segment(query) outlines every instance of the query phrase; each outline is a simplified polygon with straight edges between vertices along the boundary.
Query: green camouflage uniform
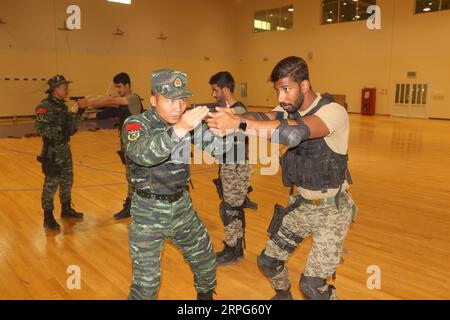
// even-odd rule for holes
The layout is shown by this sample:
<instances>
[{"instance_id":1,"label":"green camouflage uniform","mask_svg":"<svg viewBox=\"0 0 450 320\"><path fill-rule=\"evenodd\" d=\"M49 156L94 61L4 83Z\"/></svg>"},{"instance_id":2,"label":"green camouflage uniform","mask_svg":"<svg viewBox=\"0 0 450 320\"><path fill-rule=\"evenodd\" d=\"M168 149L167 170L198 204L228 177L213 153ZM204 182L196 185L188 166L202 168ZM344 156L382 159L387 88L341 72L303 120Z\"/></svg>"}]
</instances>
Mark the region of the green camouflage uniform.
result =
<instances>
[{"instance_id":1,"label":"green camouflage uniform","mask_svg":"<svg viewBox=\"0 0 450 320\"><path fill-rule=\"evenodd\" d=\"M155 299L159 290L161 254L165 238L169 239L181 250L193 273L195 288L199 294L205 294L213 291L216 286L216 263L212 245L207 230L200 220L193 208L191 199L187 189L190 178L190 150L192 141L198 147L215 155L215 149L223 146L223 139L213 135L204 124L197 127L192 137L188 136L180 139L173 132L173 128L159 116L153 107L144 113L127 119L122 130L122 139L126 155L131 161L131 179L135 192L133 196L131 209L132 219L129 231L130 253L132 259L133 275L129 299ZM172 99L192 95L184 89L187 79L185 74L168 70L161 70L153 74L153 89ZM161 200L161 196L175 194L182 195L175 201Z\"/></svg>"},{"instance_id":2,"label":"green camouflage uniform","mask_svg":"<svg viewBox=\"0 0 450 320\"><path fill-rule=\"evenodd\" d=\"M120 136L121 134L121 130L126 119L133 115L137 115L143 112L144 110L140 97L136 94L132 93L124 97L127 99L128 103L127 105L122 105L118 106L119 131ZM126 177L128 185L127 199L131 199L134 192L130 176L130 164L129 160L124 156L122 160L126 168ZM121 148L120 152L124 153L123 146L121 142Z\"/></svg>"},{"instance_id":3,"label":"green camouflage uniform","mask_svg":"<svg viewBox=\"0 0 450 320\"><path fill-rule=\"evenodd\" d=\"M43 165L44 169L45 179L42 196L42 208L46 211L54 210L53 199L59 185L59 190L60 200L63 205L71 202L71 191L73 183L73 168L72 157L69 142L71 137L77 130L81 118L80 113L73 117L67 108L65 102L50 95L36 107L36 119L35 126L37 131L43 138L44 145L41 157L46 159L48 165Z\"/></svg>"}]
</instances>

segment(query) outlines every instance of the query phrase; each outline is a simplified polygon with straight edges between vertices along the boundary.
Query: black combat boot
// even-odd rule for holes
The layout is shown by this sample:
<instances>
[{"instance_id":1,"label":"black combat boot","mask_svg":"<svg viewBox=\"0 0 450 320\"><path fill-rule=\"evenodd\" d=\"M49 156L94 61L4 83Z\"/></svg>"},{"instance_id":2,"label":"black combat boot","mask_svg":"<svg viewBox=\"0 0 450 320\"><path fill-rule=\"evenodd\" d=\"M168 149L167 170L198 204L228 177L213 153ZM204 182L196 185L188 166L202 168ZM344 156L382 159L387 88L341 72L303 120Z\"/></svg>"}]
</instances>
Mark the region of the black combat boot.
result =
<instances>
[{"instance_id":1,"label":"black combat boot","mask_svg":"<svg viewBox=\"0 0 450 320\"><path fill-rule=\"evenodd\" d=\"M274 290L276 291L276 295L275 296L270 299L272 300L293 300L293 297L291 292L290 287L286 290Z\"/></svg>"},{"instance_id":2,"label":"black combat boot","mask_svg":"<svg viewBox=\"0 0 450 320\"><path fill-rule=\"evenodd\" d=\"M237 249L236 251L237 246L232 247L227 245L225 241L224 243L224 247L223 251L216 253L216 261L218 266L225 265L234 264L238 262L238 257L236 254Z\"/></svg>"},{"instance_id":3,"label":"black combat boot","mask_svg":"<svg viewBox=\"0 0 450 320\"><path fill-rule=\"evenodd\" d=\"M80 213L74 210L72 206L72 205L70 200L69 202L62 204L61 216L62 218L66 218L83 219L84 214L82 213Z\"/></svg>"},{"instance_id":4,"label":"black combat boot","mask_svg":"<svg viewBox=\"0 0 450 320\"><path fill-rule=\"evenodd\" d=\"M51 230L59 231L60 230L60 226L56 221L53 214L53 211L45 211L44 214L44 228Z\"/></svg>"},{"instance_id":5,"label":"black combat boot","mask_svg":"<svg viewBox=\"0 0 450 320\"><path fill-rule=\"evenodd\" d=\"M198 293L197 296L197 300L201 301L214 300L213 298L213 294L215 293L213 289L212 291L205 293Z\"/></svg>"},{"instance_id":6,"label":"black combat boot","mask_svg":"<svg viewBox=\"0 0 450 320\"><path fill-rule=\"evenodd\" d=\"M122 210L118 212L118 213L114 215L114 219L117 220L122 220L130 218L131 216L130 209L131 211L131 199L127 198L124 202L124 204Z\"/></svg>"},{"instance_id":7,"label":"black combat boot","mask_svg":"<svg viewBox=\"0 0 450 320\"><path fill-rule=\"evenodd\" d=\"M238 238L237 244L235 248L235 254L238 259L244 257L244 247L243 238L239 239Z\"/></svg>"}]
</instances>

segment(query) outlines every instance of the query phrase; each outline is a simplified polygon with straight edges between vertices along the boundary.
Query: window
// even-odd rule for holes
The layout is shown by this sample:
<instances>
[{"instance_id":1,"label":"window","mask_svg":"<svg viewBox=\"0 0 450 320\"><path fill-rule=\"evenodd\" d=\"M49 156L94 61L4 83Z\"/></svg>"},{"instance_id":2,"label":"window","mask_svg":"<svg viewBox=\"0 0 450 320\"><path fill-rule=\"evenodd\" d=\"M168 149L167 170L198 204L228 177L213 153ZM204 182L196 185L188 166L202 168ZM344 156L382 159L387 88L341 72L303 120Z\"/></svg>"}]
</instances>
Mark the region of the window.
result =
<instances>
[{"instance_id":1,"label":"window","mask_svg":"<svg viewBox=\"0 0 450 320\"><path fill-rule=\"evenodd\" d=\"M323 2L323 6L322 13L323 11L322 18L322 22L323 24L330 23L335 23L339 22L338 17L338 8L339 10L338 0L326 0L324 1Z\"/></svg>"},{"instance_id":2,"label":"window","mask_svg":"<svg viewBox=\"0 0 450 320\"><path fill-rule=\"evenodd\" d=\"M449 10L450 8L450 0L442 0L441 9L442 10Z\"/></svg>"},{"instance_id":3,"label":"window","mask_svg":"<svg viewBox=\"0 0 450 320\"><path fill-rule=\"evenodd\" d=\"M295 7L291 6L284 7L273 9L259 11L255 13L254 18L254 23L253 28L255 33L270 31L282 31L290 29L293 27L293 16L294 8Z\"/></svg>"},{"instance_id":4,"label":"window","mask_svg":"<svg viewBox=\"0 0 450 320\"><path fill-rule=\"evenodd\" d=\"M416 14L433 12L441 10L449 10L450 8L450 0L416 0Z\"/></svg>"},{"instance_id":5,"label":"window","mask_svg":"<svg viewBox=\"0 0 450 320\"><path fill-rule=\"evenodd\" d=\"M439 11L440 4L440 0L432 0L434 1L426 0L427 1L421 0L417 0L416 3L416 13L423 13L430 12Z\"/></svg>"},{"instance_id":6,"label":"window","mask_svg":"<svg viewBox=\"0 0 450 320\"><path fill-rule=\"evenodd\" d=\"M369 16L367 12L367 8L372 5L376 5L376 0L366 0L362 1L354 0L322 0L322 24L330 24L335 23L355 21L362 20L367 20Z\"/></svg>"},{"instance_id":7,"label":"window","mask_svg":"<svg viewBox=\"0 0 450 320\"><path fill-rule=\"evenodd\" d=\"M402 83L400 84L396 84L395 100L395 104L401 104L422 105L426 105L427 103L428 88L428 84L418 83Z\"/></svg>"}]
</instances>

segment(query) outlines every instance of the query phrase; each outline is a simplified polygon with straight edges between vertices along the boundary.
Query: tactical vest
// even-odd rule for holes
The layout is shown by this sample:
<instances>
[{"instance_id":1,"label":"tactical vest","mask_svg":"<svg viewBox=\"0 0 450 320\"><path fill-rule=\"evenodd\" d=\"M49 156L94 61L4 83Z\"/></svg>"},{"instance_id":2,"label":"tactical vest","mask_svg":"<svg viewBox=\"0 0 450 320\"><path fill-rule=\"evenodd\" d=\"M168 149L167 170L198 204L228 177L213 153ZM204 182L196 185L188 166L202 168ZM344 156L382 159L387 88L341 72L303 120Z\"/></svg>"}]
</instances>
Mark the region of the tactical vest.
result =
<instances>
[{"instance_id":1,"label":"tactical vest","mask_svg":"<svg viewBox=\"0 0 450 320\"><path fill-rule=\"evenodd\" d=\"M283 180L283 184L292 188L294 185L303 188L314 191L321 191L325 193L329 189L340 189L345 180L351 183L351 179L348 167L348 155L342 155L335 152L328 146L324 138L303 141L298 147L289 149L281 158L281 163ZM316 107L303 117L314 115L319 110L326 105L336 101L330 94L323 94L321 99Z\"/></svg>"},{"instance_id":2,"label":"tactical vest","mask_svg":"<svg viewBox=\"0 0 450 320\"><path fill-rule=\"evenodd\" d=\"M117 114L119 121L119 128L123 128L122 127L125 121L128 117L132 116L131 111L130 113L129 106L127 105L122 105L118 106ZM141 108L141 112L140 112L141 114L144 110L141 100L140 100ZM136 94L135 95L140 99L140 97Z\"/></svg>"},{"instance_id":3,"label":"tactical vest","mask_svg":"<svg viewBox=\"0 0 450 320\"><path fill-rule=\"evenodd\" d=\"M72 135L75 133L76 129L72 127L72 117L64 101L58 99L50 95L46 99L42 100L40 105L44 106L45 105L55 109L54 111L57 115L57 122L48 124L51 126L61 126L62 131L61 132L60 137L55 137L58 143L69 143ZM43 144L53 144L56 142L55 139L45 138L43 136Z\"/></svg>"},{"instance_id":4,"label":"tactical vest","mask_svg":"<svg viewBox=\"0 0 450 320\"><path fill-rule=\"evenodd\" d=\"M134 163L130 163L130 173L133 186L136 190L140 190L149 191L157 194L168 195L176 193L186 188L190 180L190 167L188 163L176 162L171 157L163 163L150 167L144 167ZM153 108L144 113L136 116L145 126L143 129L154 135L167 130L167 126L156 114L156 113ZM184 143L192 144L191 143L190 139Z\"/></svg>"},{"instance_id":5,"label":"tactical vest","mask_svg":"<svg viewBox=\"0 0 450 320\"><path fill-rule=\"evenodd\" d=\"M234 134L234 146L231 150L224 154L215 156L217 160L221 163L232 164L242 164L246 162L249 158L249 140L247 136L242 132L238 132ZM232 109L238 107L243 107L247 113L247 109L241 102L237 102L230 108Z\"/></svg>"}]
</instances>

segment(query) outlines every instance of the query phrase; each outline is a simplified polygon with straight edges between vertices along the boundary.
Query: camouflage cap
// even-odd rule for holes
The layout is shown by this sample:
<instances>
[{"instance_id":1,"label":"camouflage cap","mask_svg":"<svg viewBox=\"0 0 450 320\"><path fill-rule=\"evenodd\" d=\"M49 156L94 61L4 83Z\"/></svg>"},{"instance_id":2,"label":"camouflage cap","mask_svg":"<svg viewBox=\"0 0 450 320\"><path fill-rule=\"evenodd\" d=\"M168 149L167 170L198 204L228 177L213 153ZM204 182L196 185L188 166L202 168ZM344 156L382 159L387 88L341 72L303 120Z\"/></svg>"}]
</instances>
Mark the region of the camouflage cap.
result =
<instances>
[{"instance_id":1,"label":"camouflage cap","mask_svg":"<svg viewBox=\"0 0 450 320\"><path fill-rule=\"evenodd\" d=\"M191 92L187 90L188 79L186 74L179 71L168 69L163 69L152 72L152 90L158 92L165 97L169 99L178 99L185 98L193 96Z\"/></svg>"},{"instance_id":2,"label":"camouflage cap","mask_svg":"<svg viewBox=\"0 0 450 320\"><path fill-rule=\"evenodd\" d=\"M59 86L63 84L68 84L73 82L71 81L66 80L64 76L62 75L57 75L48 80L49 89L46 91L44 92L48 94L49 93L54 89Z\"/></svg>"}]
</instances>

